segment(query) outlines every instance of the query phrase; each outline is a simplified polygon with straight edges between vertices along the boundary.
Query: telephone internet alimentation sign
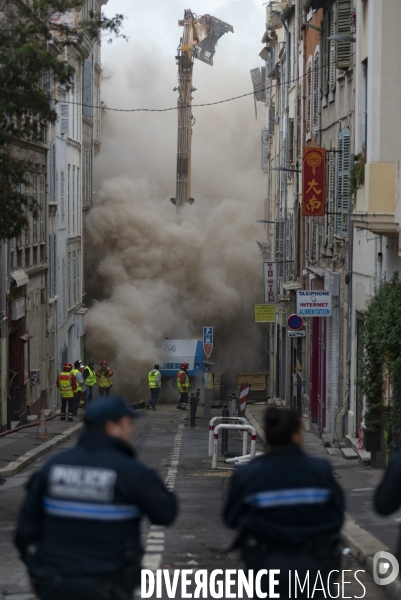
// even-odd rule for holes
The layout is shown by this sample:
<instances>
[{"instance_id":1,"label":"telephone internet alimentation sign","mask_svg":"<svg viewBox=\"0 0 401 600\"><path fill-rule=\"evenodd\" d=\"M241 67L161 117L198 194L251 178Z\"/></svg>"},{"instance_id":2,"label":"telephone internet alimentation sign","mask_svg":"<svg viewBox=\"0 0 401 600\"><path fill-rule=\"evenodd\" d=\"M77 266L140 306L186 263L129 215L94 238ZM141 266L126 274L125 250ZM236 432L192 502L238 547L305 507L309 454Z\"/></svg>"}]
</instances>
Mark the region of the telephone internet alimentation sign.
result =
<instances>
[{"instance_id":1,"label":"telephone internet alimentation sign","mask_svg":"<svg viewBox=\"0 0 401 600\"><path fill-rule=\"evenodd\" d=\"M310 290L297 290L297 316L314 317L328 317L332 316L332 295L330 291Z\"/></svg>"}]
</instances>

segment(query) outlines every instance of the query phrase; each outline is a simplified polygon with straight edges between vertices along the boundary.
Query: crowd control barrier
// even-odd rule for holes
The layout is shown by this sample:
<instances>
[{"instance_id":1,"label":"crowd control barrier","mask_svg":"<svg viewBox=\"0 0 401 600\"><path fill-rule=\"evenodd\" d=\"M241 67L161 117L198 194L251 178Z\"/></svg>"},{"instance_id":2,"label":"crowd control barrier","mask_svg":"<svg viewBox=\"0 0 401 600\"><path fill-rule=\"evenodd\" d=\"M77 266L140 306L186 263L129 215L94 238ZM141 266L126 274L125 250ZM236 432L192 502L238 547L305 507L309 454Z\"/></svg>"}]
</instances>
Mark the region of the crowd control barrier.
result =
<instances>
[{"instance_id":1,"label":"crowd control barrier","mask_svg":"<svg viewBox=\"0 0 401 600\"><path fill-rule=\"evenodd\" d=\"M217 416L212 418L209 425L209 457L212 456L213 450L213 435L216 421L221 420L233 422L234 421L245 424L249 424L248 423L247 419L243 417L233 417ZM245 447L245 454L246 452L246 445ZM245 439L245 433L244 436ZM246 436L247 438L247 433Z\"/></svg>"},{"instance_id":2,"label":"crowd control barrier","mask_svg":"<svg viewBox=\"0 0 401 600\"><path fill-rule=\"evenodd\" d=\"M251 434L251 438L250 459L254 458L255 454L256 446L256 431L254 427L248 424L221 423L215 427L213 434L212 466L212 470L217 468L217 462L218 444L219 434L220 430L226 429L230 430L231 429L235 430L244 431L244 439L247 438L248 432L252 433Z\"/></svg>"}]
</instances>

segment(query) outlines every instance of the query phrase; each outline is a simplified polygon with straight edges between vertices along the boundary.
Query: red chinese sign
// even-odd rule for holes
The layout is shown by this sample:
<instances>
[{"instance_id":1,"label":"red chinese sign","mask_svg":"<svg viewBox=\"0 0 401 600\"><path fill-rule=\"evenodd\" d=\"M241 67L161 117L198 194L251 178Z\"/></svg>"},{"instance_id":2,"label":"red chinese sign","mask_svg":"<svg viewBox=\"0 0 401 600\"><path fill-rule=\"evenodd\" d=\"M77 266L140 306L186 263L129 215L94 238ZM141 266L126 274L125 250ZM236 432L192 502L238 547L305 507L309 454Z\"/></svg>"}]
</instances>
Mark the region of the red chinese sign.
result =
<instances>
[{"instance_id":1,"label":"red chinese sign","mask_svg":"<svg viewBox=\"0 0 401 600\"><path fill-rule=\"evenodd\" d=\"M302 216L325 216L325 202L326 154L326 149L322 148L304 148L303 155L303 188L302 211Z\"/></svg>"}]
</instances>

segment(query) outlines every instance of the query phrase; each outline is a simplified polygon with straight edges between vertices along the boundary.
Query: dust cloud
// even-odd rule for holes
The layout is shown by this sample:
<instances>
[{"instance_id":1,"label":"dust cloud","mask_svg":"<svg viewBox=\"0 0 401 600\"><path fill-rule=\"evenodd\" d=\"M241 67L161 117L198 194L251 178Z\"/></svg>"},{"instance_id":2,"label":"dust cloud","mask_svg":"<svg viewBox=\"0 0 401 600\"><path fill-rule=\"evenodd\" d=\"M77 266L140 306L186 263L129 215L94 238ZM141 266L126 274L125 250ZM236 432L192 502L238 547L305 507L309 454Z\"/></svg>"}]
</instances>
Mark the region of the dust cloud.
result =
<instances>
[{"instance_id":1,"label":"dust cloud","mask_svg":"<svg viewBox=\"0 0 401 600\"><path fill-rule=\"evenodd\" d=\"M106 111L103 115L102 147L95 163L96 189L93 206L86 220L86 248L87 282L91 299L87 352L97 362L105 358L115 371L115 389L135 401L146 394L148 372L158 360L156 345L164 338L201 338L203 325L215 327L215 346L211 359L215 363L214 372L225 372L232 392L236 372L264 370L266 362L261 326L254 323L254 304L263 301L261 261L255 239L263 239L263 227L254 221L263 217L262 177L259 168L259 140L261 124L254 120L253 97L235 103L205 108L194 108L192 190L195 204L184 209L180 223L168 198L175 196L176 112L124 114ZM171 91L176 84L174 45L168 55L144 68L140 49L134 60L107 61L102 93L107 106L175 106L176 94ZM222 38L214 62L221 61L220 71L216 73L220 98L238 90L238 80L245 92L250 90L250 77L246 67L240 78L231 58L224 64ZM194 85L205 82L210 74L210 67L196 63ZM194 103L217 97L216 86L194 94ZM171 386L170 400L177 399Z\"/></svg>"}]
</instances>

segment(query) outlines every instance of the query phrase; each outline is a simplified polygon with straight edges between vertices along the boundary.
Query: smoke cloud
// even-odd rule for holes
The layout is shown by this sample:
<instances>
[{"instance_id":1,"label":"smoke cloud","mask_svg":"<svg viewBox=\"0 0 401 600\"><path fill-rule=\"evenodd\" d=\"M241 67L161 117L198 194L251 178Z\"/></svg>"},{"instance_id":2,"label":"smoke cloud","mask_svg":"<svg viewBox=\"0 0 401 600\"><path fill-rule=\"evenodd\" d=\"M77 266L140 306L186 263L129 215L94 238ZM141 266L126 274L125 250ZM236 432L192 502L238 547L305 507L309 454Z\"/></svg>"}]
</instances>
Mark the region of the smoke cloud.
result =
<instances>
[{"instance_id":1,"label":"smoke cloud","mask_svg":"<svg viewBox=\"0 0 401 600\"><path fill-rule=\"evenodd\" d=\"M115 371L115 389L136 400L146 392L147 373L159 359L156 348L162 338L201 338L203 325L215 327L215 348L212 357L216 372L224 372L232 385L234 383L235 372L265 369L265 354L262 347L261 326L254 323L254 304L263 301L261 262L255 241L264 235L255 220L263 216L262 178L258 167L260 126L254 118L253 98L212 107L194 109L192 195L196 203L184 209L179 223L170 197L175 195L176 113L131 113L104 112L102 146L95 163L96 191L94 205L86 219L87 285L94 300L89 316L88 353L98 362L105 358ZM176 93L171 92L176 83L175 52L181 31L176 27L183 8L175 0L169 2L172 13L169 26L175 36L169 48L161 29L154 39L159 40L149 54L149 40L145 40L149 15L144 12L134 28L135 37L126 44L118 42L108 51L102 93L107 107L175 107ZM238 64L230 38L237 35L238 16L242 14L238 2L230 3L225 12L209 7L200 14L208 12L234 25L235 35L227 34L220 41L212 68L197 62L194 69L194 86L203 90L194 94L194 104L250 91L249 68L260 66L258 56L251 64ZM115 1L109 11L122 10ZM243 48L243 37L239 36L239 48ZM165 21L162 26L170 32Z\"/></svg>"}]
</instances>

